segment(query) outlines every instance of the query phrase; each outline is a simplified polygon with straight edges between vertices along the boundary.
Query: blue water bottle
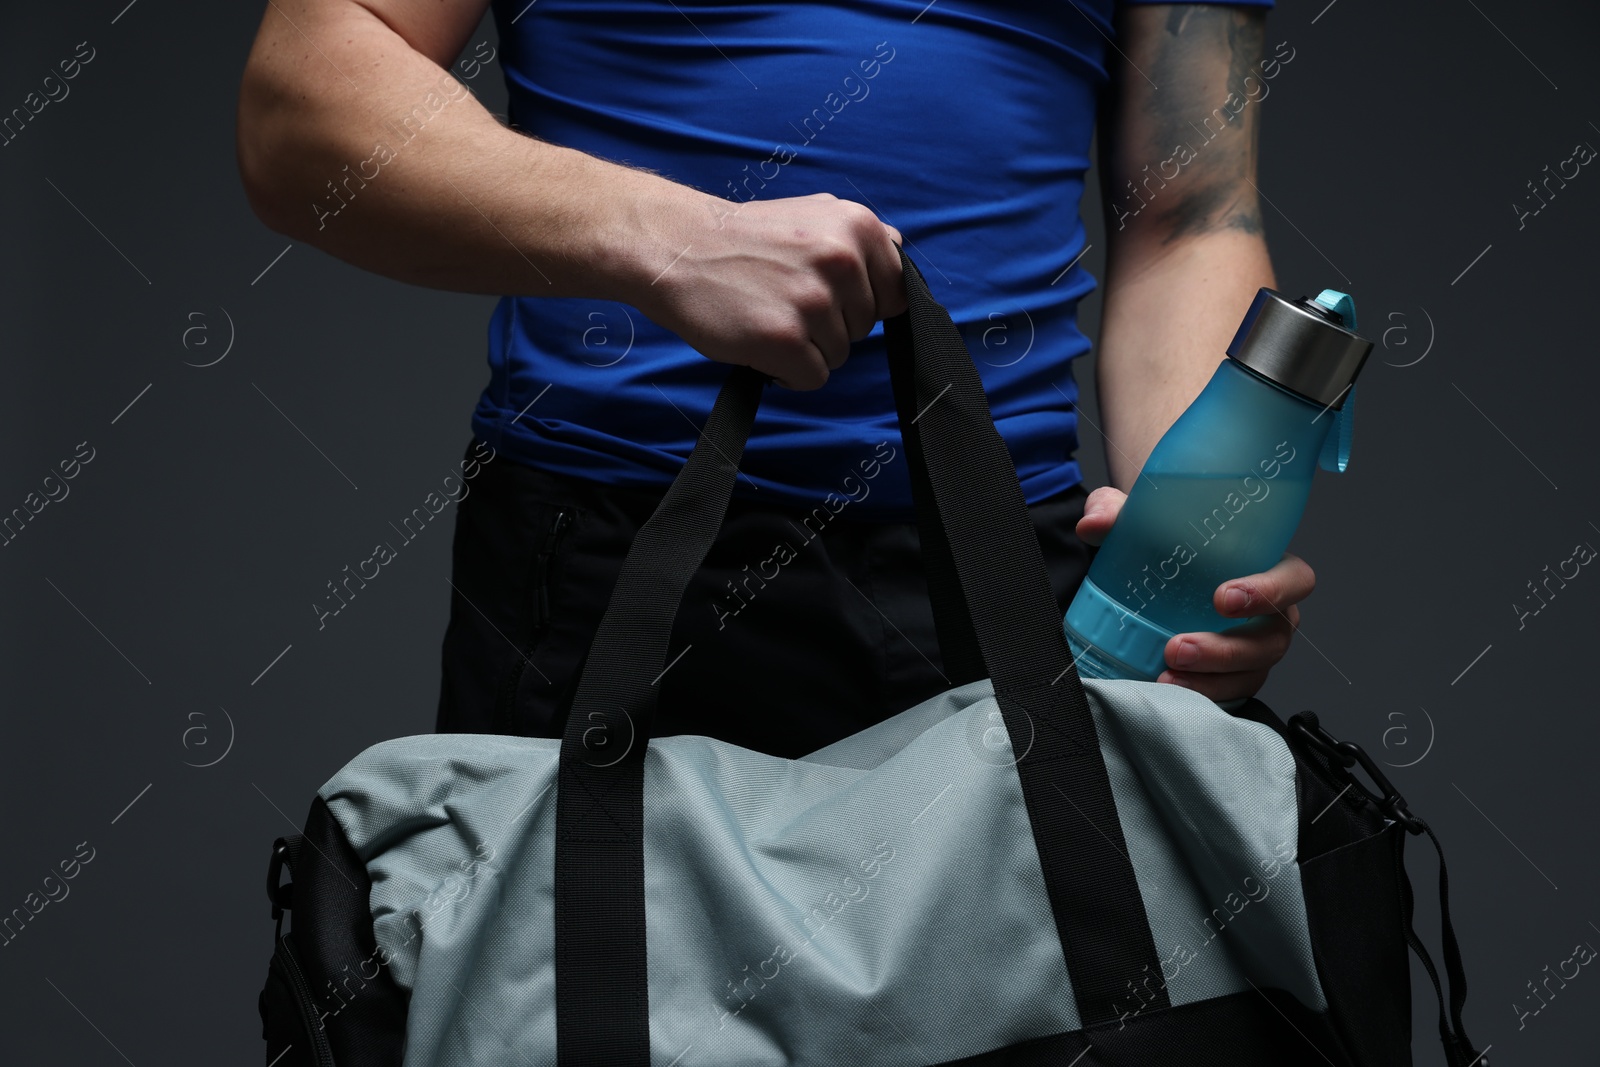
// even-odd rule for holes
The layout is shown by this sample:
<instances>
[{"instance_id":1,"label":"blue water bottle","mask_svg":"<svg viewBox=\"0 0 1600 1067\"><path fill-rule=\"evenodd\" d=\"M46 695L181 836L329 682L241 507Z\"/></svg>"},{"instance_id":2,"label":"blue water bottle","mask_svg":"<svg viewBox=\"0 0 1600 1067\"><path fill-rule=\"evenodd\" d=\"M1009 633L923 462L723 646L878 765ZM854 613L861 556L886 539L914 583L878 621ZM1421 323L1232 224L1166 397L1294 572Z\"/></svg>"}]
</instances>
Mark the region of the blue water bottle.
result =
<instances>
[{"instance_id":1,"label":"blue water bottle","mask_svg":"<svg viewBox=\"0 0 1600 1067\"><path fill-rule=\"evenodd\" d=\"M1153 681L1165 670L1164 648L1174 634L1199 631L1222 632L1252 621L1221 616L1213 607L1213 594L1221 583L1267 570L1281 559L1303 515L1315 468L1343 472L1348 462L1356 377L1373 345L1357 334L1354 303L1347 294L1325 289L1314 299L1292 299L1262 287L1209 384L1156 444L1065 616L1065 633L1081 676Z\"/></svg>"}]
</instances>

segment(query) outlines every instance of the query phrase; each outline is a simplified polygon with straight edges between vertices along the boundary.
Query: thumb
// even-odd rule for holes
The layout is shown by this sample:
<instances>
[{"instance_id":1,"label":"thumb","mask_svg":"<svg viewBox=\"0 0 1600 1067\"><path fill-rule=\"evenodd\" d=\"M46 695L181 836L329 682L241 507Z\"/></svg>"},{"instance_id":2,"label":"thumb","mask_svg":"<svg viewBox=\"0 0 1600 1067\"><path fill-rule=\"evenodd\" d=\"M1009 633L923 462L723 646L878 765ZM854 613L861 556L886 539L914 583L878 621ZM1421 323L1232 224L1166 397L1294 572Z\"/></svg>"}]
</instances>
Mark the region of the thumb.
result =
<instances>
[{"instance_id":1,"label":"thumb","mask_svg":"<svg viewBox=\"0 0 1600 1067\"><path fill-rule=\"evenodd\" d=\"M1126 499L1126 494L1112 486L1102 486L1091 492L1086 500L1084 514L1075 527L1079 538L1087 544L1094 546L1100 545L1112 527Z\"/></svg>"}]
</instances>

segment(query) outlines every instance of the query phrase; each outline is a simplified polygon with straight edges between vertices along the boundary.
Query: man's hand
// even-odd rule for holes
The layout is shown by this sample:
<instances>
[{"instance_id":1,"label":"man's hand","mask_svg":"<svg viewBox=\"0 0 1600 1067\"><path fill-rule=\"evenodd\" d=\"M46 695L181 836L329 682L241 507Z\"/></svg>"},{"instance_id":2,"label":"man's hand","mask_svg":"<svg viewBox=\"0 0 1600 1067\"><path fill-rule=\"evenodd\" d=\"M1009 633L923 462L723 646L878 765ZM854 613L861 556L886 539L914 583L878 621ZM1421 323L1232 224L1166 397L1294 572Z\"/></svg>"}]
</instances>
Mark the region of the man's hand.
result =
<instances>
[{"instance_id":1,"label":"man's hand","mask_svg":"<svg viewBox=\"0 0 1600 1067\"><path fill-rule=\"evenodd\" d=\"M699 352L717 362L749 365L776 378L784 387L801 390L817 389L847 360L851 342L867 336L879 320L900 314L906 307L900 257L895 247L902 235L861 204L821 194L738 204L710 197L703 202L689 202L690 212L677 227L684 251L631 301L654 321L676 333Z\"/></svg>"},{"instance_id":2,"label":"man's hand","mask_svg":"<svg viewBox=\"0 0 1600 1067\"><path fill-rule=\"evenodd\" d=\"M1227 633L1186 633L1171 637L1164 650L1167 669L1156 680L1192 688L1217 703L1253 696L1264 685L1270 669L1285 656L1300 618L1297 603L1312 594L1316 577L1307 562L1288 552L1268 572L1230 579L1214 591L1213 605L1221 615L1232 618L1268 616ZM1084 515L1077 525L1077 534L1086 544L1099 545L1113 526L1127 495L1110 486L1095 489L1087 498Z\"/></svg>"}]
</instances>

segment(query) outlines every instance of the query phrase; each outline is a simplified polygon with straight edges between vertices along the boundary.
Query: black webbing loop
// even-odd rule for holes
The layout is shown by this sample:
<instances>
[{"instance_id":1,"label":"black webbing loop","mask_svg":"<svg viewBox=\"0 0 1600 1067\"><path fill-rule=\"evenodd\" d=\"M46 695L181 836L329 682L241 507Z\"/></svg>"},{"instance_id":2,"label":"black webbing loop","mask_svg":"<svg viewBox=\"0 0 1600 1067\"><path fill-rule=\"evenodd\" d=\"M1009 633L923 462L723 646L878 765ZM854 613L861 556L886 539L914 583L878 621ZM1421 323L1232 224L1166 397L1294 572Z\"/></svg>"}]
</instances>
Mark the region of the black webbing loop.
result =
<instances>
[{"instance_id":1,"label":"black webbing loop","mask_svg":"<svg viewBox=\"0 0 1600 1067\"><path fill-rule=\"evenodd\" d=\"M1007 728L1079 1014L1085 1026L1115 1020L1131 1006L1152 1010L1169 1004L1164 984L1149 1001L1133 990L1160 966L1083 688L1073 665L1038 541L1009 454L992 420L976 368L946 310L933 299L920 272L900 250L909 310L883 324L900 427L907 454L942 656L955 684L988 676ZM691 456L628 553L587 658L563 736L558 776L555 864L555 948L558 1048L560 1067L649 1067L643 860L643 759L654 722L656 682L666 665L672 624L685 587L706 556L728 506L766 376L742 366L731 371Z\"/></svg>"}]
</instances>

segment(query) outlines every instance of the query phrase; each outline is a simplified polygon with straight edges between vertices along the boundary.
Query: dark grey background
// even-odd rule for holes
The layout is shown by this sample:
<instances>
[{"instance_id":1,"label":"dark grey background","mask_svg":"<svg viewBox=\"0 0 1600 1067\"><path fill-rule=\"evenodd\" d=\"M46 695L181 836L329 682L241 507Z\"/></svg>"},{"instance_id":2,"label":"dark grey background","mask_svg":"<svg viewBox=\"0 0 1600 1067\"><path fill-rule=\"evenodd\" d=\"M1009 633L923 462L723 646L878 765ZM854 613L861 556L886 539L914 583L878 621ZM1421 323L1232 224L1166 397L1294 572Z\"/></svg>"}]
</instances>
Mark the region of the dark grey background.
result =
<instances>
[{"instance_id":1,"label":"dark grey background","mask_svg":"<svg viewBox=\"0 0 1600 1067\"><path fill-rule=\"evenodd\" d=\"M0 20L0 111L9 111L84 39L97 55L0 158L4 285L0 290L0 512L14 507L85 440L96 457L0 556L4 612L1 913L9 913L84 841L95 858L0 954L6 1063L147 1064L259 1063L257 1000L271 939L262 882L270 840L299 822L318 784L369 742L432 729L448 594L449 510L319 633L309 603L456 467L485 370L483 337L493 299L420 290L364 273L264 229L247 209L234 164L236 84L262 7L173 0L72 4L9 5ZM1283 289L1349 288L1378 347L1363 376L1353 466L1345 476L1321 475L1296 547L1320 576L1299 640L1261 695L1284 715L1306 706L1398 768L1392 776L1450 848L1454 911L1472 977L1471 1032L1497 1063L1592 1064L1600 979L1584 972L1520 1030L1514 1004L1581 941L1600 944L1594 824L1594 659L1600 579L1586 570L1520 630L1512 604L1582 541L1600 545L1592 440L1596 386L1592 260L1600 178L1588 167L1520 232L1511 204L1583 139L1598 145L1594 13L1587 4L1315 2L1282 4L1268 36L1297 50L1265 101L1262 180L1269 238ZM1418 1064L1437 1064L1430 991L1416 968ZM1425 937L1434 939L1431 854L1412 849ZM503 96L497 63L468 83L497 111ZM1097 441L1082 454L1093 485L1105 478ZM1093 272L1104 248L1097 211L1090 210Z\"/></svg>"}]
</instances>

